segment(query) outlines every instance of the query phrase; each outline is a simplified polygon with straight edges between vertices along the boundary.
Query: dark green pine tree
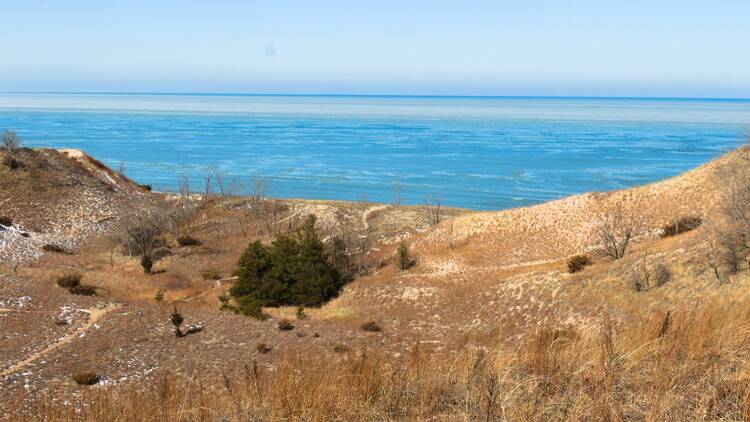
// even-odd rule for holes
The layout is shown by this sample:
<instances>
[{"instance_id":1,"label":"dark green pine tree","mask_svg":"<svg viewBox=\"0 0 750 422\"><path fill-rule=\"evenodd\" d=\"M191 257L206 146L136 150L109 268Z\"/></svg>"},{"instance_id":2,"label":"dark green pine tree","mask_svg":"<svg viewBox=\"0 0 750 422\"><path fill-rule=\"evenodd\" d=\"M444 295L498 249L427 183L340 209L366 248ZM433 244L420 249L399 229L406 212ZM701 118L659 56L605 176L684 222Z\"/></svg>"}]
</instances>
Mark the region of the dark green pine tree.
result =
<instances>
[{"instance_id":1,"label":"dark green pine tree","mask_svg":"<svg viewBox=\"0 0 750 422\"><path fill-rule=\"evenodd\" d=\"M298 282L293 290L293 296L296 305L309 306L318 306L336 296L342 286L339 273L329 261L326 254L325 245L318 237L315 228L315 217L309 215L298 234L301 249L298 260L297 271Z\"/></svg>"},{"instance_id":2,"label":"dark green pine tree","mask_svg":"<svg viewBox=\"0 0 750 422\"><path fill-rule=\"evenodd\" d=\"M268 250L260 241L256 240L250 244L240 258L235 274L238 278L230 290L230 294L236 298L255 294L258 290L266 275L271 270L271 261Z\"/></svg>"},{"instance_id":3,"label":"dark green pine tree","mask_svg":"<svg viewBox=\"0 0 750 422\"><path fill-rule=\"evenodd\" d=\"M264 246L258 241L251 243L240 259L236 273L238 278L229 293L239 302L255 303L261 306L318 306L337 295L343 284L336 268L329 262L323 242L318 238L315 228L315 218L310 216L295 236L281 235L268 247Z\"/></svg>"}]
</instances>

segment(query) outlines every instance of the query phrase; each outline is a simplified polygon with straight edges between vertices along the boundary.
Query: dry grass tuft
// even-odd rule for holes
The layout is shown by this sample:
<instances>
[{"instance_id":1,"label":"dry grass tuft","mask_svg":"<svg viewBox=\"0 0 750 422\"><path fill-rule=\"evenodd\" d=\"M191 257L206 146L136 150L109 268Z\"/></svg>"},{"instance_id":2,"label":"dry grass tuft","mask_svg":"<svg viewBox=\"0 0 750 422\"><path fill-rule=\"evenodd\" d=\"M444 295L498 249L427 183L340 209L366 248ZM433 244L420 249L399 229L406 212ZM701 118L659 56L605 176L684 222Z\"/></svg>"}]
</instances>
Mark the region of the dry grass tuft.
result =
<instances>
[{"instance_id":1,"label":"dry grass tuft","mask_svg":"<svg viewBox=\"0 0 750 422\"><path fill-rule=\"evenodd\" d=\"M74 381L79 385L84 385L88 386L98 384L100 380L100 376L96 372L90 371L84 371L74 374L73 377Z\"/></svg>"}]
</instances>

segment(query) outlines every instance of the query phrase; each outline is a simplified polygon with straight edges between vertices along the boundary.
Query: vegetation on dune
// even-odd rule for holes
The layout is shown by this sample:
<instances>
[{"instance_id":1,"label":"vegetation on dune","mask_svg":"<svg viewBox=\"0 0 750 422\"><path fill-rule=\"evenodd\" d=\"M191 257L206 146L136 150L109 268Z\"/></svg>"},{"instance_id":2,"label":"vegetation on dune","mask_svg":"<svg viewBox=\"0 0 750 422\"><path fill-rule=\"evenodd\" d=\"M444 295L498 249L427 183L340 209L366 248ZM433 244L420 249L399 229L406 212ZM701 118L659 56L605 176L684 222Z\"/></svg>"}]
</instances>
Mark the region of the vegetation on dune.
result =
<instances>
[{"instance_id":1,"label":"vegetation on dune","mask_svg":"<svg viewBox=\"0 0 750 422\"><path fill-rule=\"evenodd\" d=\"M230 290L230 294L239 302L241 308L244 300L248 304L248 299L261 306L319 306L337 295L343 284L337 270L329 261L324 245L319 239L315 229L315 217L309 216L296 235L281 235L269 246L265 246L259 241L252 242L240 258L235 274L238 278Z\"/></svg>"},{"instance_id":2,"label":"vegetation on dune","mask_svg":"<svg viewBox=\"0 0 750 422\"><path fill-rule=\"evenodd\" d=\"M411 259L409 254L408 247L404 243L400 243L397 249L397 265L399 269L403 271L408 269L411 265Z\"/></svg>"},{"instance_id":3,"label":"vegetation on dune","mask_svg":"<svg viewBox=\"0 0 750 422\"><path fill-rule=\"evenodd\" d=\"M184 319L181 313L175 307L172 314L170 316L170 322L174 325L175 329L174 330L176 337L183 337L183 333L181 330L181 324L183 323Z\"/></svg>"},{"instance_id":4,"label":"vegetation on dune","mask_svg":"<svg viewBox=\"0 0 750 422\"><path fill-rule=\"evenodd\" d=\"M575 273L583 270L585 266L591 265L591 258L587 255L576 255L569 259L567 263L568 271L570 273Z\"/></svg>"},{"instance_id":5,"label":"vegetation on dune","mask_svg":"<svg viewBox=\"0 0 750 422\"><path fill-rule=\"evenodd\" d=\"M0 146L4 154L3 163L11 170L17 170L24 167L23 163L17 158L17 153L21 146L22 142L20 138L15 131L7 130L2 133L2 142Z\"/></svg>"},{"instance_id":6,"label":"vegetation on dune","mask_svg":"<svg viewBox=\"0 0 750 422\"><path fill-rule=\"evenodd\" d=\"M153 265L153 261L150 254L146 253L141 257L140 264L143 269L145 274L151 274Z\"/></svg>"},{"instance_id":7,"label":"vegetation on dune","mask_svg":"<svg viewBox=\"0 0 750 422\"><path fill-rule=\"evenodd\" d=\"M604 254L616 260L623 258L630 243L641 228L642 222L642 217L634 212L626 210L622 203L618 203L613 210L607 213L597 227L596 233Z\"/></svg>"},{"instance_id":8,"label":"vegetation on dune","mask_svg":"<svg viewBox=\"0 0 750 422\"><path fill-rule=\"evenodd\" d=\"M177 241L180 246L197 246L201 244L200 240L194 237L185 235L187 236L181 236L177 238Z\"/></svg>"},{"instance_id":9,"label":"vegetation on dune","mask_svg":"<svg viewBox=\"0 0 750 422\"><path fill-rule=\"evenodd\" d=\"M79 272L69 272L57 278L57 283L59 287L65 288L69 288L74 287L79 285L83 277L83 275Z\"/></svg>"},{"instance_id":10,"label":"vegetation on dune","mask_svg":"<svg viewBox=\"0 0 750 422\"><path fill-rule=\"evenodd\" d=\"M230 354L207 357L196 348L200 371L211 371L220 362L215 378L194 370L199 366L192 363L170 367L180 375L170 375L167 371L145 378L150 382L94 389L76 396L72 405L42 399L22 417L26 420L750 420L747 360L750 359L750 296L744 292L750 274L750 152L740 152L741 167L734 167L720 182L725 189L718 212L699 217L681 217L656 230L673 215L682 215L667 206L668 213L647 220L626 201L613 208L606 201L587 247L602 247L596 253L597 266L587 254L536 265L533 270L514 268L513 279L487 271L493 284L481 284L484 272L472 279L458 266L440 277L428 271L436 258L430 248L419 248L421 268L400 274L393 267L352 288L358 289L362 303L349 296L342 301L353 312L342 317L335 306L312 312L313 321L296 322L281 318L307 320L306 306L318 306L337 296L352 258L345 236L332 235L326 249L315 230L314 217L284 235L268 227L268 236L277 236L269 245L256 241L248 244L241 218L242 238L225 262L210 255L228 242L224 231L211 238L208 211L187 231L202 238L206 246L200 248L175 248L176 267L190 261L190 271L175 275L220 289L224 270L247 244L234 274L238 277L229 291L218 296L222 309L262 319L264 306L293 306L295 308L270 311L278 322L259 324L243 321L242 343L231 340L238 318L214 315L230 353L243 346L260 362L227 358ZM156 250L177 238L182 227L166 213L128 224L128 252L158 261ZM549 308L515 314L516 319L494 332L491 324L501 321L500 313L485 313L492 306L510 314L513 307L495 298L493 293L516 281L520 298L551 299ZM128 280L148 280L143 301L162 302L167 288L170 301L181 299L161 274L145 277L132 256ZM182 313L161 308L160 323L168 318L181 338L203 329L203 325L186 325ZM423 315L442 317L441 337L422 337L431 328L400 328L399 323L424 323ZM96 291L90 286L80 285L83 274L65 274L57 283L72 292ZM86 279L95 277L96 265L73 264L77 256L50 256L69 268L86 268ZM403 271L411 261L405 243L396 247L395 265ZM392 243L373 244L382 252L379 263L394 262ZM439 286L434 294L435 307L429 307L431 299L404 289ZM565 303L570 319L557 319L555 305ZM459 347L449 324L466 328ZM323 337L306 344L299 338L318 329ZM93 278L103 291L109 291L105 279L119 271L106 272L106 277ZM222 218L234 211L227 199L221 203ZM395 306L379 308L379 300L397 299ZM557 277L566 264L573 277ZM464 288L475 296L450 296ZM186 316L196 301L180 305ZM372 318L387 320L386 333ZM262 224L246 225L262 234ZM449 252L465 258L460 248ZM535 285L521 283L533 277ZM350 318L338 326L337 318ZM691 231L674 239L662 239Z\"/></svg>"},{"instance_id":11,"label":"vegetation on dune","mask_svg":"<svg viewBox=\"0 0 750 422\"><path fill-rule=\"evenodd\" d=\"M64 254L68 254L71 252L59 245L55 244L46 244L42 246L42 250L46 252Z\"/></svg>"},{"instance_id":12,"label":"vegetation on dune","mask_svg":"<svg viewBox=\"0 0 750 422\"><path fill-rule=\"evenodd\" d=\"M101 378L96 372L90 371L83 371L73 375L74 381L79 385L84 385L86 386L98 384Z\"/></svg>"},{"instance_id":13,"label":"vegetation on dune","mask_svg":"<svg viewBox=\"0 0 750 422\"><path fill-rule=\"evenodd\" d=\"M65 406L57 402L41 401L30 416L43 419L175 421L180 420L278 420L295 421L326 420L638 420L681 421L692 420L741 420L750 416L750 400L743 363L750 354L750 314L732 300L712 300L699 308L664 312L627 326L615 326L605 320L588 334L569 328L544 327L520 344L514 339L492 350L469 345L453 358L430 356L417 347L394 362L376 352L358 353L345 360L316 357L289 356L278 362L270 372L254 362L221 378L219 383L195 389L195 383L162 373L151 383L134 385L123 390L91 390L84 398L85 406ZM260 355L272 351L264 342L255 346ZM352 353L350 347L337 343L335 353Z\"/></svg>"},{"instance_id":14,"label":"vegetation on dune","mask_svg":"<svg viewBox=\"0 0 750 422\"><path fill-rule=\"evenodd\" d=\"M663 238L674 236L686 232L697 229L703 223L703 219L700 217L691 216L689 217L683 217L676 219L667 225L663 226L659 234Z\"/></svg>"}]
</instances>

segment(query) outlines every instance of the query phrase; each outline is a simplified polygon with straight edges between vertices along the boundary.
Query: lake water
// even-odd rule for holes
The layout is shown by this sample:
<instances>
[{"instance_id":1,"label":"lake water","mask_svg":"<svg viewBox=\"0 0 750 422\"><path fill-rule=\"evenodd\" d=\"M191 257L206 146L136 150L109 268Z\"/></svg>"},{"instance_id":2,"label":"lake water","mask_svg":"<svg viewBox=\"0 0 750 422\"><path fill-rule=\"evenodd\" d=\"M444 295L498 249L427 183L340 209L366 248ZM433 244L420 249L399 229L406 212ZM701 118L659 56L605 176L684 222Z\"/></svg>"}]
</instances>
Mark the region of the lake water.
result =
<instances>
[{"instance_id":1,"label":"lake water","mask_svg":"<svg viewBox=\"0 0 750 422\"><path fill-rule=\"evenodd\" d=\"M197 190L203 173L210 166L249 189L253 176L267 181L271 196L392 202L396 185L403 203L418 204L430 198L448 205L476 209L499 209L527 205L586 191L603 191L639 185L673 176L709 160L743 143L750 123L750 100L537 98L450 97L188 95L55 94L0 94L0 129L15 129L27 146L79 148L114 168L124 161L127 176L160 190L175 190L181 174L187 174Z\"/></svg>"}]
</instances>

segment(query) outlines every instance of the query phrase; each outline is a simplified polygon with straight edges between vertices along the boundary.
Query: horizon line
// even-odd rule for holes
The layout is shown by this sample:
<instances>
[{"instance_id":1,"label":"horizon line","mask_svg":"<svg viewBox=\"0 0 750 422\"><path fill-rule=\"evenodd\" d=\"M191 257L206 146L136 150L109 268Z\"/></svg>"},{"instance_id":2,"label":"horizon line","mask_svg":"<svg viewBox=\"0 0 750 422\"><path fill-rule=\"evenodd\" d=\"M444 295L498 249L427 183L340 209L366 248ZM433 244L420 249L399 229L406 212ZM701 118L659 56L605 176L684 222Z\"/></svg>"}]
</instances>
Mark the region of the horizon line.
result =
<instances>
[{"instance_id":1,"label":"horizon line","mask_svg":"<svg viewBox=\"0 0 750 422\"><path fill-rule=\"evenodd\" d=\"M247 97L369 97L392 98L485 98L508 99L580 99L661 100L712 100L735 101L750 101L750 97L703 97L681 96L600 96L572 95L568 96L562 95L471 95L449 94L367 94L345 93L249 93L239 92L235 93L229 92L170 92L148 91L0 91L0 95L14 94L19 95L112 95L133 96L142 95L165 96L224 96Z\"/></svg>"}]
</instances>

